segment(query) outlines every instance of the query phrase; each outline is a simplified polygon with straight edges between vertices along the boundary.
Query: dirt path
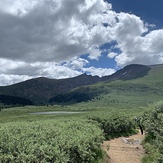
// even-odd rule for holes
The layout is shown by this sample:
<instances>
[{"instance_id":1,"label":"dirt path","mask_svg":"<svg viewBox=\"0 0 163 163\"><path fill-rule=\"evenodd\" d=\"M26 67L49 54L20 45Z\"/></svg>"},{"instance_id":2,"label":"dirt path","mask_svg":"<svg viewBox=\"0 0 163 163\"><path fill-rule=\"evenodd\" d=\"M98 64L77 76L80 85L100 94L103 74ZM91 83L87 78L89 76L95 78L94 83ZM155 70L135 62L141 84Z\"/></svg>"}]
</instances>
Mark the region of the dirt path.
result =
<instances>
[{"instance_id":1,"label":"dirt path","mask_svg":"<svg viewBox=\"0 0 163 163\"><path fill-rule=\"evenodd\" d=\"M144 152L143 148L142 147L138 142L144 138L144 135L142 135L139 133L134 135L133 135L127 138L127 139L123 137L115 139L108 141L104 141L103 145L102 146L105 151L106 151L109 158L107 159L106 159L105 163L139 163L141 162L141 158Z\"/></svg>"}]
</instances>

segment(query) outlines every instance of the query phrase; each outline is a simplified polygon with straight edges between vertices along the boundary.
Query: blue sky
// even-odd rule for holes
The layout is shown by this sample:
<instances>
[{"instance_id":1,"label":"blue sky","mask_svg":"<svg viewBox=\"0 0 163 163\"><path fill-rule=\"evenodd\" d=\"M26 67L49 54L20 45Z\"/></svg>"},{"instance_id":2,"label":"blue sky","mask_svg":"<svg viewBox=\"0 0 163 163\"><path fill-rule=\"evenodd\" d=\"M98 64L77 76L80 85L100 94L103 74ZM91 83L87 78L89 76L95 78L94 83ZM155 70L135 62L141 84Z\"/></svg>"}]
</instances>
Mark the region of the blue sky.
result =
<instances>
[{"instance_id":1,"label":"blue sky","mask_svg":"<svg viewBox=\"0 0 163 163\"><path fill-rule=\"evenodd\" d=\"M159 64L163 63L163 23L162 18L163 12L162 8L163 4L162 0L148 0L131 0L60 0L0 0L0 68L0 85L7 85L42 76L56 79L72 77L85 73L92 75L104 76L112 74L117 70L129 64L142 64L146 65Z\"/></svg>"},{"instance_id":2,"label":"blue sky","mask_svg":"<svg viewBox=\"0 0 163 163\"><path fill-rule=\"evenodd\" d=\"M155 1L156 0L142 0L144 1L136 0L121 0L123 1L115 0L108 0L108 2L112 3L113 7L113 11L114 10L117 12L125 12L130 13L130 12L140 17L146 22L150 23L151 24L155 24L157 28L162 28L163 26L162 16L163 14L162 5L163 7L163 1L159 0Z\"/></svg>"},{"instance_id":3,"label":"blue sky","mask_svg":"<svg viewBox=\"0 0 163 163\"><path fill-rule=\"evenodd\" d=\"M89 59L88 54L81 57L88 60L89 62L89 64L85 67L95 66L93 67L100 68L98 67L105 68L113 68L117 70L118 69L119 69L116 65L116 64L115 60L107 57L109 50L110 49L112 48L110 47L116 44L113 42L109 43L108 43L101 45L100 49L103 51L102 54L98 60L93 60ZM114 52L118 52L118 49L114 49Z\"/></svg>"}]
</instances>

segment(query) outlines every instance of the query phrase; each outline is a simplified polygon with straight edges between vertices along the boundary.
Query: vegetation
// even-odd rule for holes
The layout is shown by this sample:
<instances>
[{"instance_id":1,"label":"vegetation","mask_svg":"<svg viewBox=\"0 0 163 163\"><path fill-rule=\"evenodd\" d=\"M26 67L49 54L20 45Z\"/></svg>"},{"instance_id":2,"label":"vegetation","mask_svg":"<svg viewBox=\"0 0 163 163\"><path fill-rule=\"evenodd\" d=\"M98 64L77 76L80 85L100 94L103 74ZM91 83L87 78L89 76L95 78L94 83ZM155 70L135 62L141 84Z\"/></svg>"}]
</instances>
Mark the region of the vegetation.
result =
<instances>
[{"instance_id":1,"label":"vegetation","mask_svg":"<svg viewBox=\"0 0 163 163\"><path fill-rule=\"evenodd\" d=\"M53 84L60 82L44 78L31 80L24 83L21 83L21 91L18 83L12 87L7 87L7 91L12 92L13 96L0 95L0 106L1 110L0 115L0 161L5 163L12 162L54 162L58 163L83 162L94 163L103 161L104 153L101 149L101 144L104 139L111 139L116 137L129 135L135 133L135 116L140 118L140 123L145 131L146 135L145 139L143 143L146 153L143 159L143 163L163 162L163 106L163 102L154 103L162 99L163 91L163 84L162 65L147 67L136 66L135 65L124 68L111 76L111 77L99 79L103 81L92 85L87 85L92 82L94 83L100 80L85 75L75 78L76 86L73 85L74 78L68 80L66 87L71 89L64 89L62 84L67 80L62 80L57 87ZM43 99L43 106L24 106L25 99L21 98L14 99L16 94L15 90L20 90L21 97L24 88L29 90L29 94L35 93L36 102ZM48 111L72 111L79 112L79 114L52 114L44 115L30 114L37 112L45 112ZM44 90L46 99L40 95ZM85 82L85 86L76 88L77 85L82 85ZM5 86L0 89L5 92ZM43 85L48 89L45 92ZM85 81L88 77L91 81ZM57 90L57 94L55 91L52 93L53 90ZM143 69L143 73L139 72ZM50 103L47 102L51 98ZM19 106L17 100L20 101ZM31 88L31 81L33 82ZM59 105L53 105L57 103ZM82 78L82 83L80 82ZM11 107L13 105L16 107Z\"/></svg>"},{"instance_id":2,"label":"vegetation","mask_svg":"<svg viewBox=\"0 0 163 163\"><path fill-rule=\"evenodd\" d=\"M32 105L33 103L31 100L24 98L14 96L4 95L0 95L0 102L4 104L2 105Z\"/></svg>"},{"instance_id":3,"label":"vegetation","mask_svg":"<svg viewBox=\"0 0 163 163\"><path fill-rule=\"evenodd\" d=\"M128 116L117 114L119 113L109 114L103 113L103 114L93 115L89 116L89 120L90 119L98 123L100 127L104 132L104 135L106 139L109 139L122 136L128 136L136 132L134 129L135 127L135 125L132 119L131 120Z\"/></svg>"},{"instance_id":4,"label":"vegetation","mask_svg":"<svg viewBox=\"0 0 163 163\"><path fill-rule=\"evenodd\" d=\"M0 160L3 162L53 162L57 163L70 162L98 162L103 157L103 153L101 147L102 140L104 139L102 131L95 124L89 123L85 120L81 119L82 120L74 119L63 119L59 120L49 120L42 122L43 121L16 123L8 123L1 125L0 132Z\"/></svg>"},{"instance_id":5,"label":"vegetation","mask_svg":"<svg viewBox=\"0 0 163 163\"><path fill-rule=\"evenodd\" d=\"M131 134L133 130L133 124L131 119L126 115L119 115L114 113L118 111L114 111L108 108L108 111L103 110L99 111L97 109L88 111L83 111L79 114L70 115L34 115L28 114L31 112L53 110L59 110L64 109L68 111L73 111L74 110L73 106L54 106L43 106L37 107L33 106L27 107L21 107L4 109L1 111L0 124L0 159L3 162L60 162L80 162L88 162L92 163L99 162L103 162L104 153L101 148L101 144L105 138L111 138L119 136L126 134ZM80 109L80 105L78 109Z\"/></svg>"},{"instance_id":6,"label":"vegetation","mask_svg":"<svg viewBox=\"0 0 163 163\"><path fill-rule=\"evenodd\" d=\"M86 86L85 87L81 87L78 89L71 92L70 92L59 94L55 96L48 101L51 103L68 103L70 102L73 103L71 102L75 103L86 102L93 99L96 95L94 90L94 92L89 90L91 89L90 88ZM79 90L80 88L80 92Z\"/></svg>"},{"instance_id":7,"label":"vegetation","mask_svg":"<svg viewBox=\"0 0 163 163\"><path fill-rule=\"evenodd\" d=\"M146 154L144 158L143 157L143 162L146 163L151 163L155 162L162 163L163 161L163 124L163 102L159 102L149 106L150 110L149 111L144 113L142 120L144 126L145 132L146 130L146 135L145 139L143 143L146 151Z\"/></svg>"},{"instance_id":8,"label":"vegetation","mask_svg":"<svg viewBox=\"0 0 163 163\"><path fill-rule=\"evenodd\" d=\"M81 87L74 89L63 94L61 93L50 100L52 102L59 102L63 104L68 103L74 104L78 102L87 102L87 105L103 107L104 106L108 107L107 106L121 109L124 108L137 108L141 106L142 106L146 107L149 103L150 104L154 103L160 100L162 100L163 90L163 82L162 65L157 65L159 66L154 66L150 69L145 67L143 69L144 70L146 71L141 71L142 69L142 66L140 71L140 67L136 68L131 66L127 67L112 75L113 76L112 80L106 80L102 82L99 82L95 84ZM115 76L115 80L113 80L114 79Z\"/></svg>"},{"instance_id":9,"label":"vegetation","mask_svg":"<svg viewBox=\"0 0 163 163\"><path fill-rule=\"evenodd\" d=\"M84 162L101 162L104 155L103 151L101 149L101 144L104 139L109 139L121 136L126 136L134 133L135 131L134 116L141 117L141 123L143 126L146 133L146 137L144 141L144 145L146 152L146 154L143 160L145 163L160 162L162 161L162 145L163 107L163 103L161 102L150 106L147 108L129 109L122 109L102 107L93 107L87 103L81 103L77 105L73 105L61 106L57 105L51 106L31 106L19 107L3 109L0 113L0 159L4 162L11 162L11 160L15 162L68 162L78 162L80 163L79 158ZM65 115L61 114L45 115L31 115L31 113L42 111L62 111L60 110L75 111L79 111L81 114L71 114Z\"/></svg>"}]
</instances>

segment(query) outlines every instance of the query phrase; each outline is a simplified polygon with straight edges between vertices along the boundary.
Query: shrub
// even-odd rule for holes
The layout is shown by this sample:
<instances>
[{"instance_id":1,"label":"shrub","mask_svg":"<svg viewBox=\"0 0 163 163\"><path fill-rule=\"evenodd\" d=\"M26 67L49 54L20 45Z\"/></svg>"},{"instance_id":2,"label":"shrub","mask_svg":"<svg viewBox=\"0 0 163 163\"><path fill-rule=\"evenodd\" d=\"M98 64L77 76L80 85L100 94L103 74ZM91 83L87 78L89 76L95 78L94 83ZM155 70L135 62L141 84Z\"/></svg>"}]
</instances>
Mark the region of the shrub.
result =
<instances>
[{"instance_id":1,"label":"shrub","mask_svg":"<svg viewBox=\"0 0 163 163\"><path fill-rule=\"evenodd\" d=\"M95 116L91 116L88 118L92 120L97 121L100 127L104 132L106 140L107 139L109 139L122 136L124 135L126 136L135 133L133 121L128 117L123 115L115 114L113 114L107 115L103 113L104 114L93 115Z\"/></svg>"},{"instance_id":2,"label":"shrub","mask_svg":"<svg viewBox=\"0 0 163 163\"><path fill-rule=\"evenodd\" d=\"M69 162L88 163L97 162L103 158L103 152L101 148L101 144L104 138L103 133L98 126L90 123L84 119L70 119L64 120L66 119L57 120L49 120L42 122L43 121L31 122L19 122L3 124L0 129L0 160L5 163L10 162L53 162L58 163Z\"/></svg>"},{"instance_id":3,"label":"shrub","mask_svg":"<svg viewBox=\"0 0 163 163\"><path fill-rule=\"evenodd\" d=\"M143 123L146 133L147 133L145 139L143 143L147 154L144 159L151 160L150 162L157 162L162 163L163 161L163 136L162 138L163 132L163 102L159 102L154 104L153 104L148 107L150 107L150 111L144 113L143 118ZM152 155L152 160L151 158Z\"/></svg>"}]
</instances>

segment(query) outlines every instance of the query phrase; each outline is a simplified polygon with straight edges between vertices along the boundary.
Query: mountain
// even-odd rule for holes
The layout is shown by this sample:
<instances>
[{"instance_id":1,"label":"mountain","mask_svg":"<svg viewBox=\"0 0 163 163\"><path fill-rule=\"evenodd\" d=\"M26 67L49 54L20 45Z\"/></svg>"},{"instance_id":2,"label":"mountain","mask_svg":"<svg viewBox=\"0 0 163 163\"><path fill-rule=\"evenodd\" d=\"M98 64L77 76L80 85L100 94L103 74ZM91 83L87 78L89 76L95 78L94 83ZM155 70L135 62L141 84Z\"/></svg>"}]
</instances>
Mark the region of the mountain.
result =
<instances>
[{"instance_id":1,"label":"mountain","mask_svg":"<svg viewBox=\"0 0 163 163\"><path fill-rule=\"evenodd\" d=\"M59 94L50 99L49 102L54 103L68 103L87 102L86 105L92 105L93 107L97 106L106 107L111 106L115 107L124 108L128 107L130 108L147 105L147 104L162 100L163 92L163 65L156 65L148 66L140 65L132 64L134 65L129 65L118 71L112 75L101 78L101 82L96 83L92 85L85 86L79 87L75 89L65 93Z\"/></svg>"},{"instance_id":2,"label":"mountain","mask_svg":"<svg viewBox=\"0 0 163 163\"><path fill-rule=\"evenodd\" d=\"M50 79L42 77L28 80L20 83L15 84L8 86L0 86L0 95L14 96L24 98L34 102L36 104L46 103L49 102L53 103L58 102L58 103L69 102L77 102L88 101L93 99L104 94L114 90L125 90L131 91L131 90L135 91L135 89L139 84L139 89L149 88L148 84L144 84L150 82L145 79L150 78L153 82L155 86L156 79L162 77L162 73L163 65L145 66L143 65L133 64L127 66L111 75L100 78L101 77L83 74L79 76L73 78L61 79ZM138 81L140 81L135 88L133 83Z\"/></svg>"},{"instance_id":3,"label":"mountain","mask_svg":"<svg viewBox=\"0 0 163 163\"><path fill-rule=\"evenodd\" d=\"M50 79L42 77L28 80L20 83L15 84L8 86L1 86L0 89L0 95L7 95L19 97L26 98L35 102L36 103L46 102L55 95L69 91L77 87L85 85L93 84L100 81L101 80L98 76L94 76L83 74L81 75L73 78L61 79Z\"/></svg>"},{"instance_id":4,"label":"mountain","mask_svg":"<svg viewBox=\"0 0 163 163\"><path fill-rule=\"evenodd\" d=\"M122 69L119 70L113 74L109 76L104 76L102 79L102 81L107 81L105 80L109 81L108 80L110 81L115 80L129 80L133 79L140 78L148 74L148 71L152 68L149 66L142 65L136 64L131 64L133 65L128 65Z\"/></svg>"}]
</instances>

